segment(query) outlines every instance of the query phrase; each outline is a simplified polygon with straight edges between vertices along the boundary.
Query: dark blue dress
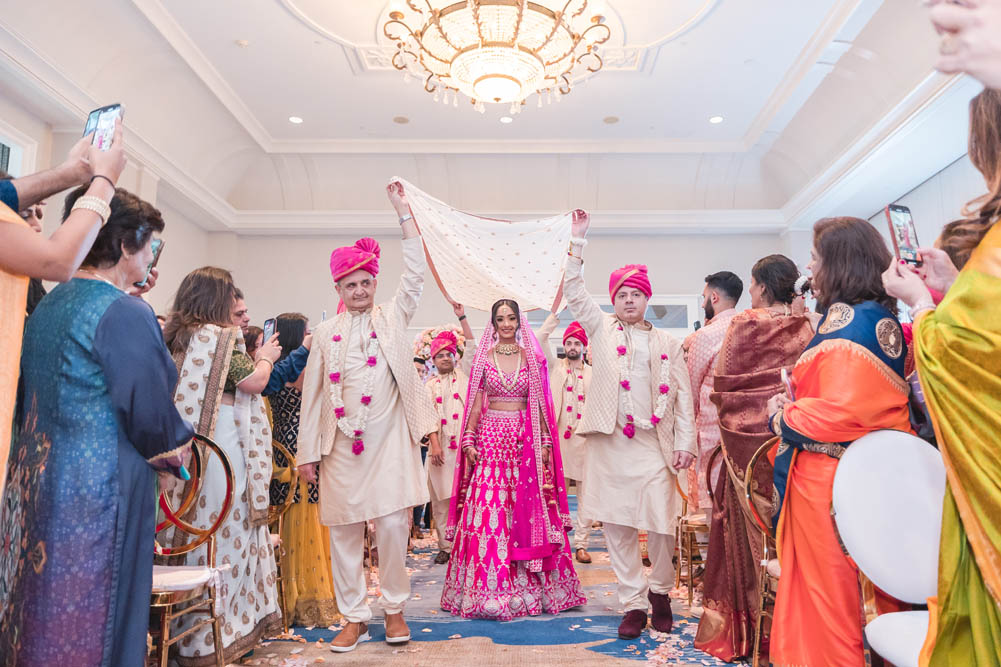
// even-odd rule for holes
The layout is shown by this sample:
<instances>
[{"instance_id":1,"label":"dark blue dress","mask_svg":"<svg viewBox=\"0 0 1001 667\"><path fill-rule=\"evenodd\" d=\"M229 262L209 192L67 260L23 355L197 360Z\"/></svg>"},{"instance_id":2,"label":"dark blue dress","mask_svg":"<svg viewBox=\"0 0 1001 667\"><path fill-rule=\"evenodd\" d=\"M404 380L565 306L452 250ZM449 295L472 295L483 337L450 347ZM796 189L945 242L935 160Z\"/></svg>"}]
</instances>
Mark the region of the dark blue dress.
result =
<instances>
[{"instance_id":1,"label":"dark blue dress","mask_svg":"<svg viewBox=\"0 0 1001 667\"><path fill-rule=\"evenodd\" d=\"M22 356L22 429L12 448L0 525L0 656L17 665L142 665L145 658L152 574L157 467L162 467L162 456L186 444L194 431L177 413L172 398L178 376L152 309L144 302L102 281L75 279L57 287L43 299L27 323Z\"/></svg>"}]
</instances>

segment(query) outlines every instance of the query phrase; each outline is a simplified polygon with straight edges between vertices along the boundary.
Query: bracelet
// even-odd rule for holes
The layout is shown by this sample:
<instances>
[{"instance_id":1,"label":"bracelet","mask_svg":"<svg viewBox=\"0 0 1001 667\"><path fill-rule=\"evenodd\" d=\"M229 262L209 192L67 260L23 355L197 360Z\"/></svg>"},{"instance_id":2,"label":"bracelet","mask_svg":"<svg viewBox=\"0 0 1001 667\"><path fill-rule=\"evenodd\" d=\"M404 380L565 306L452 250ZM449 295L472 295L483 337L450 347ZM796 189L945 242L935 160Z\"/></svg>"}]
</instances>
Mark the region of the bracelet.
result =
<instances>
[{"instance_id":1,"label":"bracelet","mask_svg":"<svg viewBox=\"0 0 1001 667\"><path fill-rule=\"evenodd\" d=\"M586 238L580 237L570 237L570 245L577 245L581 247L586 246L588 242Z\"/></svg>"},{"instance_id":2,"label":"bracelet","mask_svg":"<svg viewBox=\"0 0 1001 667\"><path fill-rule=\"evenodd\" d=\"M91 185L95 180L99 178L106 180L112 187L116 189L116 185L109 177L102 174L95 174L90 180Z\"/></svg>"},{"instance_id":3,"label":"bracelet","mask_svg":"<svg viewBox=\"0 0 1001 667\"><path fill-rule=\"evenodd\" d=\"M268 363L272 371L273 371L274 365L270 360L265 358L260 358L262 359L256 359L255 362L255 367L259 362L264 362Z\"/></svg>"},{"instance_id":4,"label":"bracelet","mask_svg":"<svg viewBox=\"0 0 1001 667\"><path fill-rule=\"evenodd\" d=\"M86 195L78 198L71 208L71 212L78 209L88 210L97 214L101 220L101 225L103 228L111 214L111 209L109 204L98 197Z\"/></svg>"},{"instance_id":5,"label":"bracelet","mask_svg":"<svg viewBox=\"0 0 1001 667\"><path fill-rule=\"evenodd\" d=\"M403 224L408 221L413 220L413 216L409 213L399 218L399 224Z\"/></svg>"},{"instance_id":6,"label":"bracelet","mask_svg":"<svg viewBox=\"0 0 1001 667\"><path fill-rule=\"evenodd\" d=\"M916 319L916 315L920 312L926 310L934 310L936 307L933 301L925 300L924 300L918 302L908 310L912 321Z\"/></svg>"},{"instance_id":7,"label":"bracelet","mask_svg":"<svg viewBox=\"0 0 1001 667\"><path fill-rule=\"evenodd\" d=\"M467 430L463 433L461 441L461 449L464 451L469 448L475 447L476 437L475 432Z\"/></svg>"},{"instance_id":8,"label":"bracelet","mask_svg":"<svg viewBox=\"0 0 1001 667\"><path fill-rule=\"evenodd\" d=\"M464 314L458 317L458 321L463 321L467 319L467 316Z\"/></svg>"}]
</instances>

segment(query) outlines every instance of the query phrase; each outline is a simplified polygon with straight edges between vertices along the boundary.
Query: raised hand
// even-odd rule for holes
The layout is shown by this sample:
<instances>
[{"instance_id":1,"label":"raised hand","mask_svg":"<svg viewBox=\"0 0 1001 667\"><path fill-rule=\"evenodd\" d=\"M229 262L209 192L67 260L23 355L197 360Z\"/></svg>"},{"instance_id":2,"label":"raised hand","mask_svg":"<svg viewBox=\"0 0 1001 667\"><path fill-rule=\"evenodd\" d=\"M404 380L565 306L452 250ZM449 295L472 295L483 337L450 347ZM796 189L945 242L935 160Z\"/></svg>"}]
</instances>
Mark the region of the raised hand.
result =
<instances>
[{"instance_id":1,"label":"raised hand","mask_svg":"<svg viewBox=\"0 0 1001 667\"><path fill-rule=\"evenodd\" d=\"M410 213L409 203L403 188L402 184L397 181L389 184L387 187L387 194L389 199L397 213L401 218Z\"/></svg>"},{"instance_id":2,"label":"raised hand","mask_svg":"<svg viewBox=\"0 0 1001 667\"><path fill-rule=\"evenodd\" d=\"M584 238L586 235L589 228L589 214L582 209L575 209L572 214L572 236L576 238Z\"/></svg>"},{"instance_id":3,"label":"raised hand","mask_svg":"<svg viewBox=\"0 0 1001 667\"><path fill-rule=\"evenodd\" d=\"M459 318L465 315L464 306L459 303L453 302L452 305L455 316Z\"/></svg>"}]
</instances>

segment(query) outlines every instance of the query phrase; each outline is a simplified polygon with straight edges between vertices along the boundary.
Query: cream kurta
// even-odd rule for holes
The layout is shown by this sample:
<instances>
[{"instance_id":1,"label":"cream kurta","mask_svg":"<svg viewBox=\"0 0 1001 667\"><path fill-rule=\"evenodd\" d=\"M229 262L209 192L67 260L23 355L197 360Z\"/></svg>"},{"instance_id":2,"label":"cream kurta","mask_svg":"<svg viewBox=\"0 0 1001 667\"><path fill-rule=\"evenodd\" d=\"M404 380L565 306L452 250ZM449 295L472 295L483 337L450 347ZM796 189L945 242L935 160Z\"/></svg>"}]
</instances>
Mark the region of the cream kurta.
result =
<instances>
[{"instance_id":1,"label":"cream kurta","mask_svg":"<svg viewBox=\"0 0 1001 667\"><path fill-rule=\"evenodd\" d=\"M447 422L438 429L439 443L443 450L445 461L443 465L433 465L429 455L426 462L428 479L433 489L437 500L442 501L451 498L457 457L461 451L461 424L464 413L469 380L463 369L457 368L447 376L436 376L429 380L425 386L442 420ZM450 445L454 440L456 448L451 450ZM467 357L472 357L467 350ZM440 397L441 403L437 402Z\"/></svg>"},{"instance_id":2,"label":"cream kurta","mask_svg":"<svg viewBox=\"0 0 1001 667\"><path fill-rule=\"evenodd\" d=\"M403 240L404 271L394 299L368 313L342 313L318 326L314 332L314 343L305 372L297 463L301 465L319 461L320 522L329 526L354 524L428 502L429 496L419 448L413 443L434 430L436 415L412 365L412 354L407 326L417 308L422 289L425 264L421 238ZM343 401L348 419L354 419L361 405L364 381L368 371L366 349L373 327L378 335L379 345L368 421L364 433L364 450L357 456L352 451L353 441L337 427L330 391L332 369L340 368ZM331 339L334 334L342 336L340 364L331 358Z\"/></svg>"},{"instance_id":3,"label":"cream kurta","mask_svg":"<svg viewBox=\"0 0 1001 667\"><path fill-rule=\"evenodd\" d=\"M673 534L680 509L680 498L675 486L675 472L667 465L655 430L636 429L635 438L627 439L620 428L626 423L623 397L620 391L617 421L619 427L610 435L592 432L586 436L588 462L584 470L584 502L594 520L669 535ZM633 403L638 414L650 414L654 406L651 388L649 332L632 328L633 367L631 381Z\"/></svg>"},{"instance_id":4,"label":"cream kurta","mask_svg":"<svg viewBox=\"0 0 1001 667\"><path fill-rule=\"evenodd\" d=\"M405 417L399 390L384 356L380 354L375 369L375 380L368 421L364 435L365 450L357 456L352 451L353 440L338 429L331 452L322 458L319 470L320 520L323 525L345 525L386 515L400 509L427 503L429 497L424 479L419 447L413 445ZM350 333L345 338L347 349L342 382L344 404L350 416L351 406L360 406L365 375L368 371L366 348L372 328L371 318L368 313L352 313Z\"/></svg>"},{"instance_id":5,"label":"cream kurta","mask_svg":"<svg viewBox=\"0 0 1001 667\"><path fill-rule=\"evenodd\" d=\"M586 449L584 436L576 434L576 429L583 411L591 379L592 368L583 362L579 368L571 370L566 359L556 361L550 375L550 386L554 402L554 408L558 421L558 435L564 473L568 479L583 480L584 474ZM565 438L568 429L570 433L570 439Z\"/></svg>"}]
</instances>

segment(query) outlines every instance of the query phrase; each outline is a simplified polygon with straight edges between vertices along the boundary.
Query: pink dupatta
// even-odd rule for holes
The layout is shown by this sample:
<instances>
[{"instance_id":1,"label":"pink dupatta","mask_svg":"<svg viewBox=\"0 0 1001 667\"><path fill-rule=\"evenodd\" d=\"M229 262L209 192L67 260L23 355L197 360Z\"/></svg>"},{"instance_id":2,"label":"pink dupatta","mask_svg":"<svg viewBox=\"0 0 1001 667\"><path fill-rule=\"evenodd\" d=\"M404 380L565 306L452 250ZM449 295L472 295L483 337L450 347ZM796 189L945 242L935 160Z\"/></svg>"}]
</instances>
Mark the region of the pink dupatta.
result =
<instances>
[{"instance_id":1,"label":"pink dupatta","mask_svg":"<svg viewBox=\"0 0 1001 667\"><path fill-rule=\"evenodd\" d=\"M522 447L519 457L519 478L511 525L511 561L528 561L528 571L540 571L555 568L558 555L567 548L565 533L573 527L569 513L565 481L545 356L523 313L519 333L521 344L525 347L529 374L528 419L523 419L524 430L521 436ZM479 342L472 365L462 425L464 432L477 394L484 386L484 375L490 352L495 344L495 330L491 321L487 326ZM446 532L447 540L455 539L473 472L464 455L459 455L456 466ZM551 455L552 479L548 478L543 466L540 416L544 419L553 443ZM481 406L481 419L490 402L485 396Z\"/></svg>"}]
</instances>

